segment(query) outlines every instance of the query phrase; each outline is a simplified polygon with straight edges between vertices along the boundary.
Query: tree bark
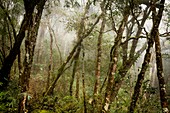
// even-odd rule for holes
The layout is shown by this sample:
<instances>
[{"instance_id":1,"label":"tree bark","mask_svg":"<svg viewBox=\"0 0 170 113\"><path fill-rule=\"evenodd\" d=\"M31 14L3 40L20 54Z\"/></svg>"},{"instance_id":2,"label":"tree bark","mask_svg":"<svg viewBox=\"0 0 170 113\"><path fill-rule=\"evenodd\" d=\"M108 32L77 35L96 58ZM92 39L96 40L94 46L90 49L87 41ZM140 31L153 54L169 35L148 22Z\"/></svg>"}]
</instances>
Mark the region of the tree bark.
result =
<instances>
[{"instance_id":1,"label":"tree bark","mask_svg":"<svg viewBox=\"0 0 170 113\"><path fill-rule=\"evenodd\" d=\"M103 9L102 21L100 30L98 38L97 49L97 59L96 64L95 77L96 77L94 89L94 95L97 95L99 93L98 89L99 91L100 83L100 75L101 61L102 47L101 48L103 34L105 27L106 20L105 17L105 10L103 6L102 11ZM103 3L102 5L104 5Z\"/></svg>"},{"instance_id":2,"label":"tree bark","mask_svg":"<svg viewBox=\"0 0 170 113\"><path fill-rule=\"evenodd\" d=\"M166 96L166 88L163 72L163 66L162 61L161 48L159 35L159 31L155 31L157 32L155 36L155 42L156 56L157 75L159 83L160 98L161 102L162 110L163 113L169 113L168 104Z\"/></svg>"},{"instance_id":3,"label":"tree bark","mask_svg":"<svg viewBox=\"0 0 170 113\"><path fill-rule=\"evenodd\" d=\"M0 82L4 83L0 86L0 88L1 90L6 89L7 86L10 79L10 75L9 77L10 71L12 66L14 61L15 61L16 57L19 53L21 44L25 36L25 32L28 27L30 24L30 20L32 20L32 16L28 14L26 14L25 13L24 18L21 25L20 30L17 36L14 44L12 49L11 49L9 54L4 60L2 68L0 70Z\"/></svg>"}]
</instances>

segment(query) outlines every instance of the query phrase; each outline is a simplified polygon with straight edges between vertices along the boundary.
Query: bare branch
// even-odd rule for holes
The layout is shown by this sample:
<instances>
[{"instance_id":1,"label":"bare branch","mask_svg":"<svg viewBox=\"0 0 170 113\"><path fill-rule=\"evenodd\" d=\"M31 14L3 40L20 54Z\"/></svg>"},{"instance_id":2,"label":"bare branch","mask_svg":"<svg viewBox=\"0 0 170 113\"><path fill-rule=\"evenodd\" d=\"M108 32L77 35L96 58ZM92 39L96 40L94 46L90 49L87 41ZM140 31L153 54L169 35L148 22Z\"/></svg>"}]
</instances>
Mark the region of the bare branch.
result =
<instances>
[{"instance_id":1,"label":"bare branch","mask_svg":"<svg viewBox=\"0 0 170 113\"><path fill-rule=\"evenodd\" d=\"M138 37L131 37L129 38L125 41L120 44L121 45L122 45L133 39L137 39L144 38L148 38L144 36L140 36Z\"/></svg>"}]
</instances>

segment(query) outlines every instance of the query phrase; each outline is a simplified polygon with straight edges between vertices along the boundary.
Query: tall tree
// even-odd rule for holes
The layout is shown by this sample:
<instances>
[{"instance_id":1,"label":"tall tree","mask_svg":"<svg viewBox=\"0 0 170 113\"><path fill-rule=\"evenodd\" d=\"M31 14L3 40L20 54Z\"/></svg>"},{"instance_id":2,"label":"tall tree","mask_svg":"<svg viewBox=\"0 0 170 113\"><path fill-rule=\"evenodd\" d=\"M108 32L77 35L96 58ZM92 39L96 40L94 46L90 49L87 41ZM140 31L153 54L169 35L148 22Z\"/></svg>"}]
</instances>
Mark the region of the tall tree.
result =
<instances>
[{"instance_id":1,"label":"tall tree","mask_svg":"<svg viewBox=\"0 0 170 113\"><path fill-rule=\"evenodd\" d=\"M83 98L84 112L85 113L87 113L87 109L86 98L86 93L85 80L85 60L84 62L85 53L83 49L82 56L82 88Z\"/></svg>"},{"instance_id":2,"label":"tall tree","mask_svg":"<svg viewBox=\"0 0 170 113\"><path fill-rule=\"evenodd\" d=\"M159 25L161 21L164 9L165 0L161 0L159 10L157 14L156 9L157 8L153 6L152 9L153 14L152 18L153 17L154 24L155 30L154 28L155 32L154 38L155 44L156 57L157 71L157 75L159 83L160 98L161 102L162 110L163 113L169 113L168 104L166 96L166 90L164 78L163 73L163 67L162 60L161 47L160 42L159 31L158 27L159 29Z\"/></svg>"},{"instance_id":3,"label":"tall tree","mask_svg":"<svg viewBox=\"0 0 170 113\"><path fill-rule=\"evenodd\" d=\"M94 92L93 97L94 95L93 99L94 97L93 102L93 107L94 111L92 112L97 112L99 109L98 103L98 99L97 99L98 97L100 85L100 78L101 74L100 76L101 67L102 47L102 40L105 27L106 21L106 16L105 18L106 14L106 5L107 7L106 2L105 0L101 3L102 16L101 14L102 18L101 16L102 20L101 25L98 37L97 48L97 55L95 74L95 79Z\"/></svg>"},{"instance_id":4,"label":"tall tree","mask_svg":"<svg viewBox=\"0 0 170 113\"><path fill-rule=\"evenodd\" d=\"M119 58L120 45L122 38L123 33L125 28L125 25L128 19L130 13L129 11L129 7L127 7L129 6L125 7L123 14L123 20L122 20L118 30L117 33L117 35L115 39L114 44L111 49L110 54L110 60L109 71L108 80L106 88L104 100L102 108L102 112L108 112L110 106L111 100L112 90L114 82L115 75L117 70L118 56Z\"/></svg>"},{"instance_id":5,"label":"tall tree","mask_svg":"<svg viewBox=\"0 0 170 113\"><path fill-rule=\"evenodd\" d=\"M53 61L53 36L51 28L49 23L48 22L49 25L48 30L49 28L50 38L50 59L48 67L48 73L47 78L46 89L47 91L50 85L50 80L52 71Z\"/></svg>"},{"instance_id":6,"label":"tall tree","mask_svg":"<svg viewBox=\"0 0 170 113\"><path fill-rule=\"evenodd\" d=\"M77 47L75 55L73 59L74 62L72 75L70 85L70 94L72 97L73 93L72 95L73 91L73 84L75 76L76 71L77 69L79 57L81 50L81 43L83 42L79 43L78 47ZM80 25L77 32L77 40L80 40L84 34L85 32L85 28L84 30L85 26L85 19L82 19L81 20L79 24ZM87 14L89 10L90 6L90 2L86 2L88 3L86 4L84 13L82 17L85 18L85 17Z\"/></svg>"},{"instance_id":7,"label":"tall tree","mask_svg":"<svg viewBox=\"0 0 170 113\"><path fill-rule=\"evenodd\" d=\"M126 44L126 42L127 44L130 39L133 39L132 44L130 51L130 53L128 56L127 51L125 54L125 50L127 49L123 49L124 53L123 54L123 65L118 69L118 73L121 77L115 80L114 84L113 85L112 94L111 98L112 96L112 101L114 101L114 100L117 95L119 90L122 85L122 83L127 73L139 57L144 51L146 47L145 43L137 52L135 52L138 42L139 39L144 25L151 11L150 9L149 11L149 6L145 8L144 12L143 17L140 24L138 24L138 29L136 33L135 38L127 37L127 40L122 44L123 48L128 46ZM133 14L132 20L138 21L136 16L134 15ZM130 30L129 32L131 32ZM146 34L147 36L147 33Z\"/></svg>"}]
</instances>

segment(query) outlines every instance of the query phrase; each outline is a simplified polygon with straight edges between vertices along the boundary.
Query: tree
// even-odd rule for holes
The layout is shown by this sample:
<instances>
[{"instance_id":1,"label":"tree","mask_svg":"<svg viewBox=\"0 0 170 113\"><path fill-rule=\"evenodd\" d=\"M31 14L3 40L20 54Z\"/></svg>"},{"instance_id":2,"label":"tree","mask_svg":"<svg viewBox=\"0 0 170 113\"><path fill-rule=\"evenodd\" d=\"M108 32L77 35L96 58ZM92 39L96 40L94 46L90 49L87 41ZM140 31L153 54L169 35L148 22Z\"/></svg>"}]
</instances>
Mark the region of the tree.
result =
<instances>
[{"instance_id":1,"label":"tree","mask_svg":"<svg viewBox=\"0 0 170 113\"><path fill-rule=\"evenodd\" d=\"M148 48L147 48L143 64L142 63L142 68L138 76L138 81L137 79L136 85L134 89L134 92L132 98L131 104L129 108L129 113L133 113L139 96L142 83L143 82L145 73L150 61L151 57L151 49L153 46L155 40L156 55L157 65L157 71L158 69L157 75L160 82L159 81L160 87L160 96L161 100L162 112L168 113L169 111L167 107L166 92L164 79L162 75L163 71L162 62L161 52L160 50L159 33L158 29L162 16L162 15L164 8L164 0L161 1L162 6L159 9L159 11L157 15L156 16L157 11L156 13L155 3L151 8L152 8L153 26L153 27L151 31L151 35L149 39L148 37Z\"/></svg>"},{"instance_id":2,"label":"tree","mask_svg":"<svg viewBox=\"0 0 170 113\"><path fill-rule=\"evenodd\" d=\"M144 11L143 17L140 24L139 23L138 19L137 18L136 14L131 14L133 15L132 19L129 20L133 22L131 23L133 24L137 24L138 26L138 30L136 32L135 38L131 37L132 34L131 33L133 29L134 25L132 27L129 31L128 29L129 34L127 34L127 41L126 39L125 43L121 43L124 45L122 45L123 53L123 64L118 70L118 75L119 73L120 77L118 77L115 81L113 85L112 92L112 100L113 102L116 96L117 96L118 92L122 85L122 83L124 79L126 76L126 75L132 66L140 56L143 52L145 50L146 46L145 43L136 53L135 51L137 47L138 41L140 39L143 27L150 13L149 7L146 7ZM128 53L128 40L129 42L132 38L132 47L131 45L129 56ZM136 23L135 23L132 21L136 21ZM139 15L138 13L137 15ZM132 9L133 11L133 8ZM146 34L147 36L147 33Z\"/></svg>"},{"instance_id":3,"label":"tree","mask_svg":"<svg viewBox=\"0 0 170 113\"><path fill-rule=\"evenodd\" d=\"M110 54L110 58L109 71L108 80L106 88L104 102L102 108L102 112L104 112L104 113L108 111L109 109L110 104L111 102L111 98L113 85L115 80L114 80L117 68L118 59L119 55L120 47L121 39L124 37L122 37L125 27L125 25L128 19L130 13L129 11L129 7L127 7L129 6L125 7L123 14L123 18L119 27L118 32L117 30L117 35L115 39L114 44L111 49Z\"/></svg>"},{"instance_id":4,"label":"tree","mask_svg":"<svg viewBox=\"0 0 170 113\"><path fill-rule=\"evenodd\" d=\"M19 34L17 35L18 24L17 21L19 15L21 15L23 9L18 5L15 5L15 7L12 7L11 5L12 3L17 4L22 4L22 2L20 1L11 1L11 0L7 2L5 1L0 1L0 10L2 18L1 21L2 26L3 24L3 29L1 29L2 42L1 54L1 62L0 77L0 81L1 83L0 87L1 90L5 89L8 83L9 79L9 75L8 75L10 72L12 64L15 58L12 58L13 55L15 57L14 47L18 47L16 46L17 44L15 43L19 43ZM13 11L16 11L16 13L13 13ZM10 8L11 7L11 10ZM19 11L20 10L22 11Z\"/></svg>"},{"instance_id":5,"label":"tree","mask_svg":"<svg viewBox=\"0 0 170 113\"><path fill-rule=\"evenodd\" d=\"M167 99L166 96L166 90L164 78L163 73L163 66L162 61L161 48L159 35L159 31L158 29L160 22L161 21L164 9L165 0L161 0L159 10L157 14L156 9L157 8L153 7L153 22L156 22L154 23L155 29L155 35L154 39L155 43L156 57L157 71L157 75L159 83L160 97L161 102L162 110L163 113L167 113L169 112Z\"/></svg>"},{"instance_id":6,"label":"tree","mask_svg":"<svg viewBox=\"0 0 170 113\"><path fill-rule=\"evenodd\" d=\"M28 33L27 35L34 35L33 37L36 37L38 31L39 24L42 12L41 5L38 7L39 14L36 15L38 16L34 18L36 19L37 20L33 21L33 17L34 19L33 15L32 14L34 13L34 9L36 5L40 2L43 2L41 1L34 0L36 1L32 2L25 0L24 3L25 9L25 13L24 18L21 25L20 29L17 35L16 36L15 42L13 46L13 49L12 47L9 54L4 60L3 65L0 71L0 82L2 82L1 89L7 88L6 87L8 84L10 77L9 78L10 71L14 61L15 61L16 57L19 53L20 47L22 42L24 38L26 33L24 32L28 31L29 31ZM33 32L33 30L31 34L29 30L30 30L31 25L32 27L34 23L35 24L36 22L37 24L34 29L38 30L36 32L35 30L34 34L32 34ZM29 45L29 41L26 42L27 48L27 50ZM34 43L33 46L32 48L34 48ZM40 17L38 17L39 15ZM30 57L32 57L31 55ZM32 63L32 60L31 61Z\"/></svg>"},{"instance_id":7,"label":"tree","mask_svg":"<svg viewBox=\"0 0 170 113\"><path fill-rule=\"evenodd\" d=\"M24 65L24 70L22 74L20 79L21 83L21 93L26 93L26 95L23 95L24 98L21 98L20 103L19 101L19 105L18 112L20 113L27 112L26 106L27 102L27 91L29 90L29 82L31 70L32 64L33 62L34 50L36 43L37 36L40 22L42 14L46 0L42 0L40 1L35 1L35 4L34 2L24 1L25 8L26 14L26 18L24 19L30 18L29 23L26 30L28 30L27 35L26 33L25 46L25 57L23 67ZM34 12L34 10L37 10L37 12Z\"/></svg>"},{"instance_id":8,"label":"tree","mask_svg":"<svg viewBox=\"0 0 170 113\"><path fill-rule=\"evenodd\" d=\"M106 5L107 7L106 3L107 4L105 0L101 3L102 16L101 14L101 16L102 20L100 29L98 37L97 48L97 55L95 74L95 79L94 92L93 97L94 95L93 103L94 111L92 112L98 112L100 108L98 105L98 99L97 99L99 94L100 82L100 78L101 74L100 76L101 66L101 61L102 57L101 59L102 51L102 40L105 27L106 21L106 16L105 18L106 14Z\"/></svg>"}]
</instances>

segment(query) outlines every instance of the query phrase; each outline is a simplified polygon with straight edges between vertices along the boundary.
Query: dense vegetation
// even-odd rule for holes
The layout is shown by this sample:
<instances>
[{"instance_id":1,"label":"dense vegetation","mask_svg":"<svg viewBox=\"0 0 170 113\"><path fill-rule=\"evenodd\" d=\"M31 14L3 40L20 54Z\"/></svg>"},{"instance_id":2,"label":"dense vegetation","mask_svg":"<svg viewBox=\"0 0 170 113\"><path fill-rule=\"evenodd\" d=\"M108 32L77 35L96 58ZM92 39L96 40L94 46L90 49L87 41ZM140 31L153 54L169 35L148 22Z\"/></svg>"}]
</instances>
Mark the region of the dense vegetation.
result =
<instances>
[{"instance_id":1,"label":"dense vegetation","mask_svg":"<svg viewBox=\"0 0 170 113\"><path fill-rule=\"evenodd\" d=\"M122 113L126 112L131 113L156 113L158 112L169 113L170 103L170 85L168 81L170 80L170 27L170 5L168 1L164 0L73 0L0 0L0 92L0 112L5 113L96 113Z\"/></svg>"}]
</instances>

